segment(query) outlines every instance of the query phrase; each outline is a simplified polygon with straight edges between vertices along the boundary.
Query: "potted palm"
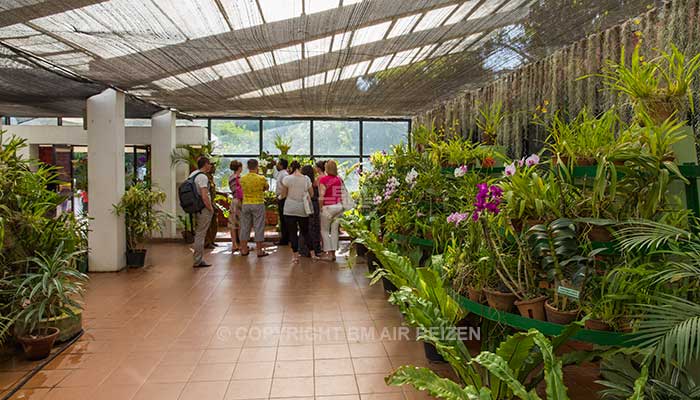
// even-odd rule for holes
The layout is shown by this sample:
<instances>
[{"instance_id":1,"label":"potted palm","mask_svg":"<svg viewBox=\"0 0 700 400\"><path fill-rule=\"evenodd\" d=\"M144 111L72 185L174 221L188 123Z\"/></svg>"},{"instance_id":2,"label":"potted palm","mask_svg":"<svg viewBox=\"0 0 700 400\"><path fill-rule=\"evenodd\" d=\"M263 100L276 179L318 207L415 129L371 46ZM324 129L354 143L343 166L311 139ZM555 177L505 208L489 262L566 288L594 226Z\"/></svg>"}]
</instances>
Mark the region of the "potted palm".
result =
<instances>
[{"instance_id":1,"label":"potted palm","mask_svg":"<svg viewBox=\"0 0 700 400\"><path fill-rule=\"evenodd\" d=\"M154 208L166 200L166 194L162 191L150 187L146 184L141 183L131 187L127 190L118 204L113 206L116 215L125 216L127 248L127 266L134 267L143 267L145 263L146 250L143 246L144 242L155 233L162 233L164 222L171 217L167 212Z\"/></svg>"},{"instance_id":2,"label":"potted palm","mask_svg":"<svg viewBox=\"0 0 700 400\"><path fill-rule=\"evenodd\" d=\"M27 357L31 360L36 360L45 358L49 355L54 343L59 335L60 331L56 326L64 316L76 316L76 310L81 310L81 303L77 300L84 292L84 283L88 276L78 271L76 267L76 261L82 252L66 252L60 244L53 253L48 255L41 253L27 259L28 270L17 279L15 295L16 317L16 330L17 340L22 346Z\"/></svg>"}]
</instances>

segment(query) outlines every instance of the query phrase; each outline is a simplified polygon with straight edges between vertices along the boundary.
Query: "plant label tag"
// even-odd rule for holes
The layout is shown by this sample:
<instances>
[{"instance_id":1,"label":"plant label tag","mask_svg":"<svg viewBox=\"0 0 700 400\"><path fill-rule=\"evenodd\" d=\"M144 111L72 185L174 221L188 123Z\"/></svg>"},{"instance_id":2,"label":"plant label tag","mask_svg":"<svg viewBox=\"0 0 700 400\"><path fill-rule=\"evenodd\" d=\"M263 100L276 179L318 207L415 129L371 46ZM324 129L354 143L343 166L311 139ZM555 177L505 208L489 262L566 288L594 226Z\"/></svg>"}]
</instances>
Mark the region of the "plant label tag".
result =
<instances>
[{"instance_id":1,"label":"plant label tag","mask_svg":"<svg viewBox=\"0 0 700 400\"><path fill-rule=\"evenodd\" d=\"M579 296L580 292L577 290L561 286L557 287L557 292L562 295L568 297L572 298L576 300L579 300Z\"/></svg>"}]
</instances>

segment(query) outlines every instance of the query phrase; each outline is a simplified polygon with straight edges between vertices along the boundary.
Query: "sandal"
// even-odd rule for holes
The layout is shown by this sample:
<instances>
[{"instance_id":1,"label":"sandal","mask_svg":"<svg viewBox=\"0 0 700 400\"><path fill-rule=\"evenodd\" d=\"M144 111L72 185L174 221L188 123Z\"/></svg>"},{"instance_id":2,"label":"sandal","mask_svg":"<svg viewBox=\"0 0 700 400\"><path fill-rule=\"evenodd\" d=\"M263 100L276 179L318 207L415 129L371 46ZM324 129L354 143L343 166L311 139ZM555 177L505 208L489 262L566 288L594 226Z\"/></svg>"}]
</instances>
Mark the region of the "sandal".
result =
<instances>
[{"instance_id":1,"label":"sandal","mask_svg":"<svg viewBox=\"0 0 700 400\"><path fill-rule=\"evenodd\" d=\"M269 256L269 253L264 252L262 253L256 253L256 256L259 258Z\"/></svg>"}]
</instances>

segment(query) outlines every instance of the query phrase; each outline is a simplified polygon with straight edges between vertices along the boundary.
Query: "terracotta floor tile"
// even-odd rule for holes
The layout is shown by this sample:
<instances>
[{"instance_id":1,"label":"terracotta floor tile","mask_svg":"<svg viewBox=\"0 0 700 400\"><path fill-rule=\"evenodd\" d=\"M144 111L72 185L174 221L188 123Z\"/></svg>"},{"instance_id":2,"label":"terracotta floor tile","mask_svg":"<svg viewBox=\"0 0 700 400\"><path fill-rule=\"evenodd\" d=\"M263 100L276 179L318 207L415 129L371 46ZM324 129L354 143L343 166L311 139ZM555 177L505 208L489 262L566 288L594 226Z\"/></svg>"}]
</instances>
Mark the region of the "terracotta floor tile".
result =
<instances>
[{"instance_id":1,"label":"terracotta floor tile","mask_svg":"<svg viewBox=\"0 0 700 400\"><path fill-rule=\"evenodd\" d=\"M384 378L386 377L386 374L369 374L367 375L356 375L357 382L360 394L388 393L389 392L400 392L402 391L401 387L393 386L388 386L385 382Z\"/></svg>"},{"instance_id":2,"label":"terracotta floor tile","mask_svg":"<svg viewBox=\"0 0 700 400\"><path fill-rule=\"evenodd\" d=\"M350 358L350 353L349 346L346 344L328 344L324 345L318 345L314 346L314 359L323 359L346 358Z\"/></svg>"},{"instance_id":3,"label":"terracotta floor tile","mask_svg":"<svg viewBox=\"0 0 700 400\"><path fill-rule=\"evenodd\" d=\"M160 361L161 365L196 365L204 352L204 350L192 350L190 351L172 351L166 352L162 359Z\"/></svg>"},{"instance_id":4,"label":"terracotta floor tile","mask_svg":"<svg viewBox=\"0 0 700 400\"><path fill-rule=\"evenodd\" d=\"M235 400L258 399L265 399L269 398L272 379L257 379L255 380L233 380L229 382L229 386L225 396L225 400Z\"/></svg>"},{"instance_id":5,"label":"terracotta floor tile","mask_svg":"<svg viewBox=\"0 0 700 400\"><path fill-rule=\"evenodd\" d=\"M315 400L360 400L360 395L356 394L354 395L345 395L325 396L317 396L316 395Z\"/></svg>"},{"instance_id":6,"label":"terracotta floor tile","mask_svg":"<svg viewBox=\"0 0 700 400\"><path fill-rule=\"evenodd\" d=\"M58 387L66 388L87 387L95 387L101 384L110 374L112 372L112 368L93 368L89 369L82 369L76 370L71 374L69 375L58 384Z\"/></svg>"},{"instance_id":7,"label":"terracotta floor tile","mask_svg":"<svg viewBox=\"0 0 700 400\"><path fill-rule=\"evenodd\" d=\"M132 400L177 400L185 385L185 383L148 383L148 382L141 387Z\"/></svg>"},{"instance_id":8,"label":"terracotta floor tile","mask_svg":"<svg viewBox=\"0 0 700 400\"><path fill-rule=\"evenodd\" d=\"M390 373L393 369L390 361L388 357L366 357L361 358L353 358L352 360L354 368L356 374L366 374L381 373L386 374Z\"/></svg>"},{"instance_id":9,"label":"terracotta floor tile","mask_svg":"<svg viewBox=\"0 0 700 400\"><path fill-rule=\"evenodd\" d=\"M367 394L361 394L361 400L404 400L404 396L402 392L397 392L389 393ZM427 398L431 398L428 395Z\"/></svg>"},{"instance_id":10,"label":"terracotta floor tile","mask_svg":"<svg viewBox=\"0 0 700 400\"><path fill-rule=\"evenodd\" d=\"M344 358L340 359L325 359L315 360L314 371L315 376L326 376L349 375L354 374L353 365L350 358Z\"/></svg>"},{"instance_id":11,"label":"terracotta floor tile","mask_svg":"<svg viewBox=\"0 0 700 400\"><path fill-rule=\"evenodd\" d=\"M10 400L42 400L47 398L50 389L46 388L34 389L27 389L23 388L18 391L12 396L11 395ZM0 393L0 395L4 395L4 393Z\"/></svg>"},{"instance_id":12,"label":"terracotta floor tile","mask_svg":"<svg viewBox=\"0 0 700 400\"><path fill-rule=\"evenodd\" d=\"M131 400L135 395L138 391L141 385L113 385L103 384L96 389L91 395L93 399L108 400Z\"/></svg>"},{"instance_id":13,"label":"terracotta floor tile","mask_svg":"<svg viewBox=\"0 0 700 400\"><path fill-rule=\"evenodd\" d=\"M95 388L80 388L76 387L68 388L62 388L54 388L49 392L45 398L47 400L90 400L94 399L93 394Z\"/></svg>"},{"instance_id":14,"label":"terracotta floor tile","mask_svg":"<svg viewBox=\"0 0 700 400\"><path fill-rule=\"evenodd\" d=\"M147 378L146 383L168 383L187 382L195 369L195 365L158 365Z\"/></svg>"},{"instance_id":15,"label":"terracotta floor tile","mask_svg":"<svg viewBox=\"0 0 700 400\"><path fill-rule=\"evenodd\" d=\"M273 377L275 362L269 361L265 362L254 362L250 363L246 362L242 362L237 364L231 379L238 380L260 379L271 378Z\"/></svg>"},{"instance_id":16,"label":"terracotta floor tile","mask_svg":"<svg viewBox=\"0 0 700 400\"><path fill-rule=\"evenodd\" d=\"M275 365L274 374L274 378L297 377L314 377L314 360L282 361L278 360Z\"/></svg>"},{"instance_id":17,"label":"terracotta floor tile","mask_svg":"<svg viewBox=\"0 0 700 400\"><path fill-rule=\"evenodd\" d=\"M41 370L34 375L23 387L27 389L44 388L52 388L56 386L63 380L71 373L74 372L71 370Z\"/></svg>"},{"instance_id":18,"label":"terracotta floor tile","mask_svg":"<svg viewBox=\"0 0 700 400\"><path fill-rule=\"evenodd\" d=\"M381 342L375 343L349 343L350 353L353 358L362 357L380 357L387 356L386 350Z\"/></svg>"},{"instance_id":19,"label":"terracotta floor tile","mask_svg":"<svg viewBox=\"0 0 700 400\"><path fill-rule=\"evenodd\" d=\"M205 350L202 356L199 360L199 364L224 363L234 363L238 361L241 352L241 348L232 348L230 349L209 349Z\"/></svg>"},{"instance_id":20,"label":"terracotta floor tile","mask_svg":"<svg viewBox=\"0 0 700 400\"><path fill-rule=\"evenodd\" d=\"M186 384L178 399L179 400L219 400L223 399L226 393L229 383L228 381L220 381L216 382L190 382Z\"/></svg>"},{"instance_id":21,"label":"terracotta floor tile","mask_svg":"<svg viewBox=\"0 0 700 400\"><path fill-rule=\"evenodd\" d=\"M274 378L272 382L272 386L270 394L270 398L300 397L305 396L314 396L314 377L296 377L294 378Z\"/></svg>"},{"instance_id":22,"label":"terracotta floor tile","mask_svg":"<svg viewBox=\"0 0 700 400\"><path fill-rule=\"evenodd\" d=\"M190 378L190 381L217 381L230 380L234 371L236 364L234 363L219 363L215 364L199 364L194 370Z\"/></svg>"},{"instance_id":23,"label":"terracotta floor tile","mask_svg":"<svg viewBox=\"0 0 700 400\"><path fill-rule=\"evenodd\" d=\"M314 356L314 351L313 346L309 345L304 346L282 346L278 347L277 356L277 361L313 360Z\"/></svg>"},{"instance_id":24,"label":"terracotta floor tile","mask_svg":"<svg viewBox=\"0 0 700 400\"><path fill-rule=\"evenodd\" d=\"M345 375L343 376L337 376L315 377L315 396L328 396L339 395L358 394L358 387L354 375Z\"/></svg>"},{"instance_id":25,"label":"terracotta floor tile","mask_svg":"<svg viewBox=\"0 0 700 400\"><path fill-rule=\"evenodd\" d=\"M277 347L257 347L253 348L246 348L242 349L239 359L240 362L251 362L276 361Z\"/></svg>"},{"instance_id":26,"label":"terracotta floor tile","mask_svg":"<svg viewBox=\"0 0 700 400\"><path fill-rule=\"evenodd\" d=\"M4 390L12 388L17 382L25 376L25 372L0 372L0 390Z\"/></svg>"}]
</instances>

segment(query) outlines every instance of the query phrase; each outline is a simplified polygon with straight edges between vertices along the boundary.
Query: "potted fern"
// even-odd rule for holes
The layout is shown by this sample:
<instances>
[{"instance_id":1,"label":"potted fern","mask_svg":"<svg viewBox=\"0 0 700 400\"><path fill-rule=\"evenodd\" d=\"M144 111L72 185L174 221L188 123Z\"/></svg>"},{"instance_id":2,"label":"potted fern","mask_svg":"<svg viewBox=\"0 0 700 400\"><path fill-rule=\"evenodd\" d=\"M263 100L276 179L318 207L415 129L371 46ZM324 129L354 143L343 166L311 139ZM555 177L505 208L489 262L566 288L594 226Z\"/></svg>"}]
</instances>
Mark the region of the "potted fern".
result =
<instances>
[{"instance_id":1,"label":"potted fern","mask_svg":"<svg viewBox=\"0 0 700 400\"><path fill-rule=\"evenodd\" d=\"M143 267L145 263L146 250L143 246L144 242L155 233L162 233L164 222L171 217L167 212L154 208L166 200L166 194L162 191L150 187L146 184L142 183L133 186L127 190L118 204L113 206L116 215L125 216L127 248L127 266L134 267Z\"/></svg>"},{"instance_id":2,"label":"potted fern","mask_svg":"<svg viewBox=\"0 0 700 400\"><path fill-rule=\"evenodd\" d=\"M80 273L76 267L76 261L82 251L69 253L65 251L61 243L52 254L39 253L35 256L27 259L27 271L16 280L15 300L16 314L16 330L17 340L21 344L28 359L35 360L46 358L49 354L60 332L56 326L64 316L76 316L76 311L83 308L77 299L84 293L84 283L87 279L87 275Z\"/></svg>"}]
</instances>

